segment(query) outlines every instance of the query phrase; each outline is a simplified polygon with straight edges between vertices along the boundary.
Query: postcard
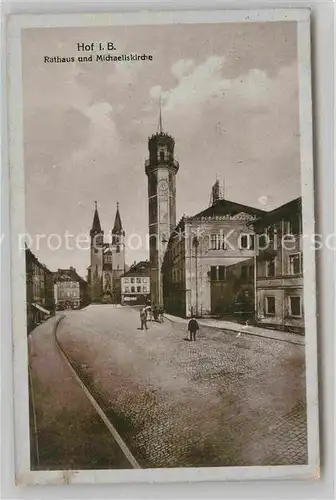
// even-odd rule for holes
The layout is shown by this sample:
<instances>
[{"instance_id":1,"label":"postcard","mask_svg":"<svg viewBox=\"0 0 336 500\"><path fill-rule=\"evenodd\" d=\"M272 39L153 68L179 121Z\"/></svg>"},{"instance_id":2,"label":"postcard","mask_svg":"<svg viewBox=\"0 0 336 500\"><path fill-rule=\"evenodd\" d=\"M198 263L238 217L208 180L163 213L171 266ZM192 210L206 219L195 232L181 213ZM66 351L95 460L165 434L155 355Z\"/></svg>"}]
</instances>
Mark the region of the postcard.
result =
<instances>
[{"instance_id":1,"label":"postcard","mask_svg":"<svg viewBox=\"0 0 336 500\"><path fill-rule=\"evenodd\" d=\"M8 64L13 330L15 405L16 480L19 485L36 484L197 481L319 477L314 208L310 56L310 13L307 9L289 10L153 12L63 15L11 15L8 21Z\"/></svg>"}]
</instances>

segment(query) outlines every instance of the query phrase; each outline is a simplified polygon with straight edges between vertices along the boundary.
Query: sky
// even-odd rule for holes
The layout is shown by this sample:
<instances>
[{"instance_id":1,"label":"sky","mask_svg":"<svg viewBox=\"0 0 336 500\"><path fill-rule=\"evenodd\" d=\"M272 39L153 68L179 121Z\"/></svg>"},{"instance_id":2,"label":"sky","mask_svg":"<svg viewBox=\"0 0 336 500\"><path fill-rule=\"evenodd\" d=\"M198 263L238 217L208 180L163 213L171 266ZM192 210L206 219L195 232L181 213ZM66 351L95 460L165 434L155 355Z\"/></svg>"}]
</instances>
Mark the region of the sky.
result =
<instances>
[{"instance_id":1,"label":"sky","mask_svg":"<svg viewBox=\"0 0 336 500\"><path fill-rule=\"evenodd\" d=\"M97 200L101 223L106 235L112 229L118 200L126 239L136 233L145 242L148 226L147 180L143 164L148 155L148 137L157 131L160 97L162 104L163 128L175 138L176 159L181 163L177 178L177 222L183 214L192 215L209 206L211 187L217 178L224 182L226 199L266 210L270 210L300 195L300 148L296 22L253 22L193 25L136 26L26 29L23 36L24 157L26 190L26 227L31 239L31 250L52 270L74 266L84 278L89 262L89 250L75 248L75 240L69 237L67 249L64 236L88 234L93 220L94 200ZM77 42L89 43L93 41L113 41L116 47L113 56L125 53L152 54L153 60L127 62L45 63L44 56L78 57ZM127 249L125 262L149 258L145 243L138 249Z\"/></svg>"}]
</instances>

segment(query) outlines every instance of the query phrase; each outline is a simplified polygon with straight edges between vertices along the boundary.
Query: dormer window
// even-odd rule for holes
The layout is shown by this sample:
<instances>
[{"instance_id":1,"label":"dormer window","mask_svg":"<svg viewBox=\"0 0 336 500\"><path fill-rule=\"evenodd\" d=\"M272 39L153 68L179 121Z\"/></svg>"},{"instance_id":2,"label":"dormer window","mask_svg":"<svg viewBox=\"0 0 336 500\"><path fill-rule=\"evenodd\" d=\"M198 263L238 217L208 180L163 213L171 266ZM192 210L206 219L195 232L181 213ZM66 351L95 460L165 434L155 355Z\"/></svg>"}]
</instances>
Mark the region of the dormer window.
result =
<instances>
[{"instance_id":1,"label":"dormer window","mask_svg":"<svg viewBox=\"0 0 336 500\"><path fill-rule=\"evenodd\" d=\"M160 151L160 162L164 162L165 156L164 151Z\"/></svg>"}]
</instances>

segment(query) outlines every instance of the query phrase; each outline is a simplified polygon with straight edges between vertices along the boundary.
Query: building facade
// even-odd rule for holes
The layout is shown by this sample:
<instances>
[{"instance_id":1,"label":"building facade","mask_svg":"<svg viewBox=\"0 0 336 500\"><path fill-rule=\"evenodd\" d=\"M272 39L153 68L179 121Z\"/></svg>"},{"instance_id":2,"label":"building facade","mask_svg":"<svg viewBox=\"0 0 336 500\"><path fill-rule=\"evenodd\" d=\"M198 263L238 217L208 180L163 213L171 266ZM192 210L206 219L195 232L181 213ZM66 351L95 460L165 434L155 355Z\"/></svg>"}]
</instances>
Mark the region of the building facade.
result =
<instances>
[{"instance_id":1,"label":"building facade","mask_svg":"<svg viewBox=\"0 0 336 500\"><path fill-rule=\"evenodd\" d=\"M145 162L145 170L148 180L149 233L150 278L151 296L151 304L162 304L163 300L163 287L161 274L161 270L163 259L167 246L168 240L176 225L176 177L179 167L179 163L174 157L175 140L168 134L163 132L161 114L160 115L158 132L150 137L148 141L149 157Z\"/></svg>"},{"instance_id":2,"label":"building facade","mask_svg":"<svg viewBox=\"0 0 336 500\"><path fill-rule=\"evenodd\" d=\"M98 212L97 204L95 201L95 208L92 226L90 233L91 242L90 249L90 265L88 269L88 274L89 294L93 303L121 303L121 277L125 272L125 232L123 228L118 203L113 227L110 233L109 241L104 241L104 232L102 229Z\"/></svg>"},{"instance_id":3,"label":"building facade","mask_svg":"<svg viewBox=\"0 0 336 500\"><path fill-rule=\"evenodd\" d=\"M193 313L197 316L216 315L253 314L254 308L254 287L255 245L253 228L248 224L265 212L257 209L226 200L220 192L217 180L212 190L211 206L192 217L183 217L170 238L162 267L164 303L166 311L176 315L188 317Z\"/></svg>"},{"instance_id":4,"label":"building facade","mask_svg":"<svg viewBox=\"0 0 336 500\"><path fill-rule=\"evenodd\" d=\"M78 309L85 306L89 303L88 286L87 282L83 278L78 275L75 268L71 267L68 269L59 269L54 275L54 293L56 308L57 310L74 309Z\"/></svg>"},{"instance_id":5,"label":"building facade","mask_svg":"<svg viewBox=\"0 0 336 500\"><path fill-rule=\"evenodd\" d=\"M257 305L257 320L259 324L279 329L304 332L303 279L302 242L302 217L301 198L296 199L265 214L256 220L253 224L258 240L258 253L256 258L257 266L256 283Z\"/></svg>"},{"instance_id":6,"label":"building facade","mask_svg":"<svg viewBox=\"0 0 336 500\"><path fill-rule=\"evenodd\" d=\"M133 264L130 268L121 278L121 301L122 305L147 305L150 301L150 265L149 261L141 261Z\"/></svg>"},{"instance_id":7,"label":"building facade","mask_svg":"<svg viewBox=\"0 0 336 500\"><path fill-rule=\"evenodd\" d=\"M27 329L28 333L34 329L38 324L47 319L55 313L55 309L53 283L53 274L45 265L41 263L29 248L26 248L25 254L26 266L26 299Z\"/></svg>"}]
</instances>

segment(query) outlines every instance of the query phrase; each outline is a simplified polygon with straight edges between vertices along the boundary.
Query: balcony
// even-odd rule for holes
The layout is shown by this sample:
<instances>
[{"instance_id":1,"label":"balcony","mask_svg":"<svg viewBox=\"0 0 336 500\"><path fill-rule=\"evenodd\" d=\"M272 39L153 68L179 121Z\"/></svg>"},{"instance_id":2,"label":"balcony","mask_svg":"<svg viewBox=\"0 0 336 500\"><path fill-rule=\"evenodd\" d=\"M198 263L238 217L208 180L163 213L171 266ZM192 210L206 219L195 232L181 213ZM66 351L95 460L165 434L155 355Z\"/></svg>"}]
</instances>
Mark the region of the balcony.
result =
<instances>
[{"instance_id":1,"label":"balcony","mask_svg":"<svg viewBox=\"0 0 336 500\"><path fill-rule=\"evenodd\" d=\"M145 160L145 167L146 173L147 173L150 167L158 168L162 166L167 167L173 167L173 169L177 172L179 168L179 163L177 160L173 159L158 160L154 163L153 161L152 164L149 158Z\"/></svg>"}]
</instances>

